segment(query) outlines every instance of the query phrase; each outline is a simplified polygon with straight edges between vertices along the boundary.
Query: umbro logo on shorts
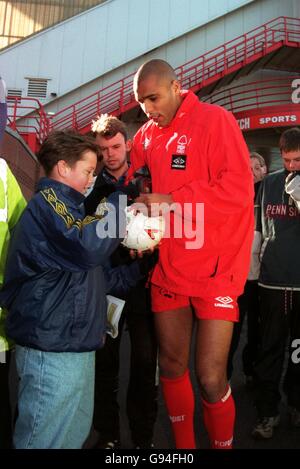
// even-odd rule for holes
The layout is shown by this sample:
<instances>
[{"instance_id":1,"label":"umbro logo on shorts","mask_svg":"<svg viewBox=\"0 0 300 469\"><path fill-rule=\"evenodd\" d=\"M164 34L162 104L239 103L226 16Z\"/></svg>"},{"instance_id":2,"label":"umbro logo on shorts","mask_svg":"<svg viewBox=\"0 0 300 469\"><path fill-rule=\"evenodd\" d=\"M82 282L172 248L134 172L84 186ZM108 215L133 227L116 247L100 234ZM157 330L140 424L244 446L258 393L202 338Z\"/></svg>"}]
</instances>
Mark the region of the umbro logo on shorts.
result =
<instances>
[{"instance_id":1,"label":"umbro logo on shorts","mask_svg":"<svg viewBox=\"0 0 300 469\"><path fill-rule=\"evenodd\" d=\"M233 309L235 307L231 304L233 301L233 299L231 297L227 296L228 297L223 297L220 296L215 298L215 300L218 302L214 303L215 308L216 307L220 307Z\"/></svg>"}]
</instances>

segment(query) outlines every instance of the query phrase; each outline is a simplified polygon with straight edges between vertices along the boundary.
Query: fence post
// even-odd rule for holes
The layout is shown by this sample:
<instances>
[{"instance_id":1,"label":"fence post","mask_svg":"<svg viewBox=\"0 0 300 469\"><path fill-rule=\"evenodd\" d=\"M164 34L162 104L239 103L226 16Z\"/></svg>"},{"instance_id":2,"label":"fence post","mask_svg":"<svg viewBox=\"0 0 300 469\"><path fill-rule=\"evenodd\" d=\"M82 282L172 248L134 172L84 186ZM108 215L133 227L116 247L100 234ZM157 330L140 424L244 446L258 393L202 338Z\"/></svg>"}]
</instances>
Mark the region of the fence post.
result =
<instances>
[{"instance_id":1,"label":"fence post","mask_svg":"<svg viewBox=\"0 0 300 469\"><path fill-rule=\"evenodd\" d=\"M101 90L99 90L97 94L97 117L100 116L100 94Z\"/></svg>"},{"instance_id":2,"label":"fence post","mask_svg":"<svg viewBox=\"0 0 300 469\"><path fill-rule=\"evenodd\" d=\"M77 126L76 111L75 105L73 105L72 108L72 128L76 130L77 130Z\"/></svg>"},{"instance_id":3,"label":"fence post","mask_svg":"<svg viewBox=\"0 0 300 469\"><path fill-rule=\"evenodd\" d=\"M121 115L124 111L124 79L122 79L121 82L120 98L119 101L119 111Z\"/></svg>"},{"instance_id":4,"label":"fence post","mask_svg":"<svg viewBox=\"0 0 300 469\"><path fill-rule=\"evenodd\" d=\"M18 99L16 96L14 99L14 103L13 114L11 128L16 131L16 126L17 110L17 105Z\"/></svg>"}]
</instances>

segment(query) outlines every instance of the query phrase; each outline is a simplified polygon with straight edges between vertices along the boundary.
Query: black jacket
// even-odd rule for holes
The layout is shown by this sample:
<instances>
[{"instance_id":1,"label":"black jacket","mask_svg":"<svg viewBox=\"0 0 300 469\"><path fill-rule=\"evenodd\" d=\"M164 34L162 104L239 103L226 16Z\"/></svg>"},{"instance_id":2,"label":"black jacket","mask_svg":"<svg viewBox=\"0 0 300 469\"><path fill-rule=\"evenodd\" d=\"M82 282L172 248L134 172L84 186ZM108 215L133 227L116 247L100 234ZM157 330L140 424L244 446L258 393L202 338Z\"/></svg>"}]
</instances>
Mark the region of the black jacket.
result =
<instances>
[{"instance_id":1,"label":"black jacket","mask_svg":"<svg viewBox=\"0 0 300 469\"><path fill-rule=\"evenodd\" d=\"M261 260L261 265L259 281L260 284L267 287L286 288L293 288L300 289L300 215L293 201L284 190L286 177L289 173L284 169L275 172L265 177L261 183L255 205L256 231L262 232L262 244L260 256Z\"/></svg>"}]
</instances>

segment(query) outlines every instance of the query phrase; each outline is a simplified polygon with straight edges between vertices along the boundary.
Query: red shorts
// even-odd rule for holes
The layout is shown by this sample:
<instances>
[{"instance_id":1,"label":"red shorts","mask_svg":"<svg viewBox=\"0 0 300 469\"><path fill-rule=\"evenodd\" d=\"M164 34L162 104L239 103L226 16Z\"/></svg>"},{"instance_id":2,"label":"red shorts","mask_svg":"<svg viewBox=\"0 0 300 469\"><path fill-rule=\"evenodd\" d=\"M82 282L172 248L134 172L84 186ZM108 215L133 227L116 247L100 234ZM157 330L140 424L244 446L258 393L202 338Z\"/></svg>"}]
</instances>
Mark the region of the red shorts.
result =
<instances>
[{"instance_id":1,"label":"red shorts","mask_svg":"<svg viewBox=\"0 0 300 469\"><path fill-rule=\"evenodd\" d=\"M156 285L151 284L151 292L152 308L153 312L158 313L172 310L184 307L191 306L193 309L197 318L202 319L210 319L223 320L235 322L239 321L239 311L236 297L222 296L218 295L215 297L191 297L178 294L172 292Z\"/></svg>"}]
</instances>

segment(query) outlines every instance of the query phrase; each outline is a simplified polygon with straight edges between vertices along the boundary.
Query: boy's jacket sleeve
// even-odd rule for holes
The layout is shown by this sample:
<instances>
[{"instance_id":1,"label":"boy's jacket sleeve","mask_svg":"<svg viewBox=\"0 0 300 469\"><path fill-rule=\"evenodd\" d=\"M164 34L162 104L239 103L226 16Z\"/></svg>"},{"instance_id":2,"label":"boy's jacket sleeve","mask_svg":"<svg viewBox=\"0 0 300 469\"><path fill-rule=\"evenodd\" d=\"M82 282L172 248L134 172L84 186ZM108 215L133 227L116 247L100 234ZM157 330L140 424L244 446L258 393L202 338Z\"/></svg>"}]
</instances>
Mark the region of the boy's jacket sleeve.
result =
<instances>
[{"instance_id":1,"label":"boy's jacket sleeve","mask_svg":"<svg viewBox=\"0 0 300 469\"><path fill-rule=\"evenodd\" d=\"M41 193L34 203L30 204L22 217L21 224L17 226L15 238L24 237L22 241L18 238L18 246L23 246L25 242L31 251L21 248L35 265L42 270L46 268L61 269L75 271L88 270L104 263L110 255L116 248L124 237L125 223L125 213L118 209L117 197L112 197L107 206L108 210L102 218L89 217L76 219L63 203L50 204Z\"/></svg>"},{"instance_id":2,"label":"boy's jacket sleeve","mask_svg":"<svg viewBox=\"0 0 300 469\"><path fill-rule=\"evenodd\" d=\"M143 279L143 275L141 272L138 261L134 261L129 265L126 264L114 267L104 266L104 274L106 282L107 288L107 294L111 294L115 296L122 297L128 293L131 288L135 287L139 280Z\"/></svg>"}]
</instances>

